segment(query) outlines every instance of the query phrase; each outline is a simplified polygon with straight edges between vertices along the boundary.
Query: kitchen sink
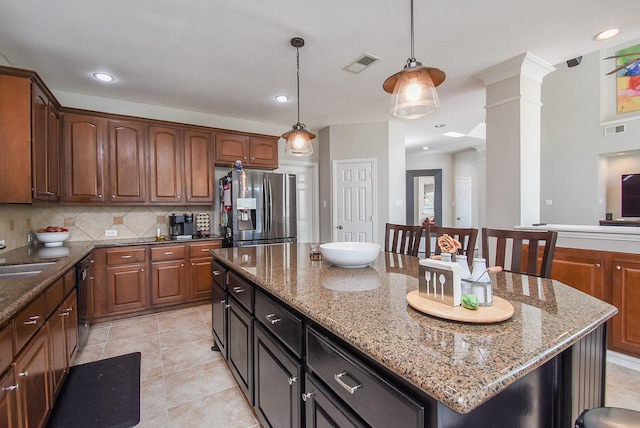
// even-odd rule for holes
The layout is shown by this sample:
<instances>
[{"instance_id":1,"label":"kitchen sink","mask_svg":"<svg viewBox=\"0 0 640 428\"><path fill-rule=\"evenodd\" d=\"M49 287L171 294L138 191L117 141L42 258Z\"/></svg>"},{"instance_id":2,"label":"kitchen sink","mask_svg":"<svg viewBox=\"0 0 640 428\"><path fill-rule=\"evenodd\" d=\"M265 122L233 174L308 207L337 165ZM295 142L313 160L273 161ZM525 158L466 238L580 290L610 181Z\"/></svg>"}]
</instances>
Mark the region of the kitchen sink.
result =
<instances>
[{"instance_id":1,"label":"kitchen sink","mask_svg":"<svg viewBox=\"0 0 640 428\"><path fill-rule=\"evenodd\" d=\"M29 264L9 265L4 265L0 266L0 280L7 279L27 278L38 274L44 270L52 266L56 262L46 262L44 263L33 263Z\"/></svg>"}]
</instances>

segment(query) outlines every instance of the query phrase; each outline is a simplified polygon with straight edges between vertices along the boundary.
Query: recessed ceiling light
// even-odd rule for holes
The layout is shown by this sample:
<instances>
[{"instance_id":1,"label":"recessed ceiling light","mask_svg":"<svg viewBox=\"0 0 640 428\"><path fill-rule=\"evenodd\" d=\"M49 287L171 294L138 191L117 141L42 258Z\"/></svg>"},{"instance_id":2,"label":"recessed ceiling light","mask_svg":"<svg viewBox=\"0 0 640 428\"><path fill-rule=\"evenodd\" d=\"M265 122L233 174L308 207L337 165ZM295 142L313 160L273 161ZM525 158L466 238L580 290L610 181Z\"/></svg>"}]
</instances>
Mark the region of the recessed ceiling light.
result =
<instances>
[{"instance_id":1,"label":"recessed ceiling light","mask_svg":"<svg viewBox=\"0 0 640 428\"><path fill-rule=\"evenodd\" d=\"M457 138L465 136L467 134L464 134L456 132L449 132L442 134L442 135L450 137Z\"/></svg>"},{"instance_id":2,"label":"recessed ceiling light","mask_svg":"<svg viewBox=\"0 0 640 428\"><path fill-rule=\"evenodd\" d=\"M286 95L278 95L274 98L279 102L284 103L289 101L290 99L290 97Z\"/></svg>"},{"instance_id":3,"label":"recessed ceiling light","mask_svg":"<svg viewBox=\"0 0 640 428\"><path fill-rule=\"evenodd\" d=\"M111 82L115 81L115 79L112 75L105 73L99 72L95 72L97 73L93 73L93 77L94 77L99 80L105 82Z\"/></svg>"},{"instance_id":4,"label":"recessed ceiling light","mask_svg":"<svg viewBox=\"0 0 640 428\"><path fill-rule=\"evenodd\" d=\"M611 28L613 29L608 29L597 34L594 38L595 40L602 41L610 39L620 34L620 29L616 28Z\"/></svg>"},{"instance_id":5,"label":"recessed ceiling light","mask_svg":"<svg viewBox=\"0 0 640 428\"><path fill-rule=\"evenodd\" d=\"M423 145L422 150L429 150L429 147L428 146L424 146Z\"/></svg>"}]
</instances>

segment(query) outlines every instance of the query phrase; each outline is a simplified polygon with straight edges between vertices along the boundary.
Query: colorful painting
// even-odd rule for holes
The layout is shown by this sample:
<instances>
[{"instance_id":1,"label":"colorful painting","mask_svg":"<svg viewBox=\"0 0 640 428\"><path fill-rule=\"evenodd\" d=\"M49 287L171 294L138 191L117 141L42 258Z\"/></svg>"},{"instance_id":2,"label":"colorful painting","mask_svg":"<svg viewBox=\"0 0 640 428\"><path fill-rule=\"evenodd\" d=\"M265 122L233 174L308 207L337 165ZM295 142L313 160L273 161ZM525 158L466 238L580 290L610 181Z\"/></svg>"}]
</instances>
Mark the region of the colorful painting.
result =
<instances>
[{"instance_id":1,"label":"colorful painting","mask_svg":"<svg viewBox=\"0 0 640 428\"><path fill-rule=\"evenodd\" d=\"M625 113L633 111L640 110L640 61L635 61L640 55L627 55L629 54L640 53L640 45L636 45L616 52L616 56L621 56L616 59L616 66L620 67L625 65L625 63L630 62L628 66L622 68L617 73L617 113Z\"/></svg>"}]
</instances>

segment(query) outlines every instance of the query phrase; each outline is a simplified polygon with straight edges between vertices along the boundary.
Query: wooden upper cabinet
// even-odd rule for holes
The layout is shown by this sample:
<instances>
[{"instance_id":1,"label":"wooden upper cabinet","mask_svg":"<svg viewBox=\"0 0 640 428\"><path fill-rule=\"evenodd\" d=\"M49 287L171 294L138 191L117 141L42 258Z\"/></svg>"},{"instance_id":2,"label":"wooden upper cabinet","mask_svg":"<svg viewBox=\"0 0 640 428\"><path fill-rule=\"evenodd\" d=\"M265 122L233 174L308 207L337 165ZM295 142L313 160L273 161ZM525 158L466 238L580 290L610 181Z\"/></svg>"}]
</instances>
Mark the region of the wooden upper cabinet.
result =
<instances>
[{"instance_id":1,"label":"wooden upper cabinet","mask_svg":"<svg viewBox=\"0 0 640 428\"><path fill-rule=\"evenodd\" d=\"M275 169L278 167L278 150L277 145L278 141L277 137L268 138L264 137L251 137L242 135L218 133L216 136L216 164L230 167L234 164L236 160L241 160L245 167L253 168Z\"/></svg>"},{"instance_id":2,"label":"wooden upper cabinet","mask_svg":"<svg viewBox=\"0 0 640 428\"><path fill-rule=\"evenodd\" d=\"M57 108L38 85L33 84L33 113L32 132L33 138L32 143L33 191L32 198L45 201L58 201L60 197L60 114Z\"/></svg>"},{"instance_id":3,"label":"wooden upper cabinet","mask_svg":"<svg viewBox=\"0 0 640 428\"><path fill-rule=\"evenodd\" d=\"M146 156L145 141L145 127L143 123L120 121L109 121L109 202L145 202L146 194L146 175L145 160Z\"/></svg>"},{"instance_id":4,"label":"wooden upper cabinet","mask_svg":"<svg viewBox=\"0 0 640 428\"><path fill-rule=\"evenodd\" d=\"M184 138L184 168L186 199L186 203L195 203L197 202L210 203L214 202L213 151L214 142L210 133L186 130L183 132Z\"/></svg>"},{"instance_id":5,"label":"wooden upper cabinet","mask_svg":"<svg viewBox=\"0 0 640 428\"><path fill-rule=\"evenodd\" d=\"M175 128L162 127L156 126L150 126L148 134L149 136L149 177L150 189L149 202L156 203L183 203L183 147L180 130Z\"/></svg>"},{"instance_id":6,"label":"wooden upper cabinet","mask_svg":"<svg viewBox=\"0 0 640 428\"><path fill-rule=\"evenodd\" d=\"M278 168L278 138L264 138L250 137L250 154L249 165L271 169L275 169Z\"/></svg>"},{"instance_id":7,"label":"wooden upper cabinet","mask_svg":"<svg viewBox=\"0 0 640 428\"><path fill-rule=\"evenodd\" d=\"M66 114L63 119L64 153L64 185L65 189L63 200L67 202L105 202L104 139L105 120L94 116L71 114Z\"/></svg>"}]
</instances>

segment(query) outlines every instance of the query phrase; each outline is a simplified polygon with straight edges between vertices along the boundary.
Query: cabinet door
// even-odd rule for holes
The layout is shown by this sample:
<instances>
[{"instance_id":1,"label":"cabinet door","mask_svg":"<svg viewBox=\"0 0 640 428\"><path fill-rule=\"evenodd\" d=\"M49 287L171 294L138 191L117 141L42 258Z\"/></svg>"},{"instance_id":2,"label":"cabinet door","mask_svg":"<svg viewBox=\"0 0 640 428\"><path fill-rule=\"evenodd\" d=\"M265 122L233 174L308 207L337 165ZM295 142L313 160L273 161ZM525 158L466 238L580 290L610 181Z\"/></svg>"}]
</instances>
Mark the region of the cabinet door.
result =
<instances>
[{"instance_id":1,"label":"cabinet door","mask_svg":"<svg viewBox=\"0 0 640 428\"><path fill-rule=\"evenodd\" d=\"M183 147L178 129L153 126L149 126L149 164L150 202L166 202L179 203L183 202L182 193L183 195Z\"/></svg>"},{"instance_id":2,"label":"cabinet door","mask_svg":"<svg viewBox=\"0 0 640 428\"><path fill-rule=\"evenodd\" d=\"M245 136L233 134L224 134L220 133L215 135L215 151L216 155L215 157L216 163L222 165L230 167L236 160L240 160L244 163L248 163L249 147L249 138Z\"/></svg>"},{"instance_id":3,"label":"cabinet door","mask_svg":"<svg viewBox=\"0 0 640 428\"><path fill-rule=\"evenodd\" d=\"M563 248L556 248L553 261L552 268L551 277L572 287L605 301L611 302L610 297L605 295L605 271L607 263L601 252Z\"/></svg>"},{"instance_id":4,"label":"cabinet door","mask_svg":"<svg viewBox=\"0 0 640 428\"><path fill-rule=\"evenodd\" d=\"M140 263L126 265L106 266L107 310L109 315L122 313L133 312L138 310L147 308L148 304L147 289L147 282L145 270L145 264Z\"/></svg>"},{"instance_id":5,"label":"cabinet door","mask_svg":"<svg viewBox=\"0 0 640 428\"><path fill-rule=\"evenodd\" d=\"M53 103L49 103L47 127L47 146L48 150L47 157L48 172L47 177L48 185L47 183L48 202L60 201L61 187L60 179L61 172L60 168L61 160L61 118L60 113L57 108Z\"/></svg>"},{"instance_id":6,"label":"cabinet door","mask_svg":"<svg viewBox=\"0 0 640 428\"><path fill-rule=\"evenodd\" d=\"M232 298L229 301L228 336L228 363L232 373L245 396L252 406L254 404L253 395L253 321L251 315L243 309L239 302Z\"/></svg>"},{"instance_id":7,"label":"cabinet door","mask_svg":"<svg viewBox=\"0 0 640 428\"><path fill-rule=\"evenodd\" d=\"M66 353L66 359L67 369L69 368L78 351L78 342L79 326L77 298L77 293L75 289L67 297L61 308L61 313L64 320Z\"/></svg>"},{"instance_id":8,"label":"cabinet door","mask_svg":"<svg viewBox=\"0 0 640 428\"><path fill-rule=\"evenodd\" d=\"M255 410L264 427L301 427L301 411L302 403L301 399L302 367L301 363L290 355L266 330L256 323L254 333L254 360Z\"/></svg>"},{"instance_id":9,"label":"cabinet door","mask_svg":"<svg viewBox=\"0 0 640 428\"><path fill-rule=\"evenodd\" d=\"M13 366L2 376L0 376L0 427L13 428L18 428L20 425L20 421L18 411L18 385L15 376L14 366Z\"/></svg>"},{"instance_id":10,"label":"cabinet door","mask_svg":"<svg viewBox=\"0 0 640 428\"><path fill-rule=\"evenodd\" d=\"M214 171L213 166L213 141L210 133L191 131L184 131L184 154L186 203L212 203L214 199L213 175Z\"/></svg>"},{"instance_id":11,"label":"cabinet door","mask_svg":"<svg viewBox=\"0 0 640 428\"><path fill-rule=\"evenodd\" d=\"M120 121L109 121L109 197L111 202L145 202L146 178L145 162L144 125L140 123Z\"/></svg>"},{"instance_id":12,"label":"cabinet door","mask_svg":"<svg viewBox=\"0 0 640 428\"><path fill-rule=\"evenodd\" d=\"M33 167L33 199L48 201L48 161L47 126L49 101L46 95L38 86L34 84L32 133L33 137L32 145Z\"/></svg>"},{"instance_id":13,"label":"cabinet door","mask_svg":"<svg viewBox=\"0 0 640 428\"><path fill-rule=\"evenodd\" d=\"M170 261L155 262L151 263L151 301L153 306L162 306L170 304L182 303L186 299L187 291L187 270L184 260L174 260Z\"/></svg>"},{"instance_id":14,"label":"cabinet door","mask_svg":"<svg viewBox=\"0 0 640 428\"><path fill-rule=\"evenodd\" d=\"M30 341L21 354L16 358L15 363L18 379L19 403L20 403L23 426L28 427L39 427L43 426L47 413L50 408L48 351L47 330L45 326Z\"/></svg>"},{"instance_id":15,"label":"cabinet door","mask_svg":"<svg viewBox=\"0 0 640 428\"><path fill-rule=\"evenodd\" d=\"M251 137L250 142L250 154L249 165L271 169L275 169L278 168L278 145L277 147L278 139L276 138L272 139Z\"/></svg>"},{"instance_id":16,"label":"cabinet door","mask_svg":"<svg viewBox=\"0 0 640 428\"><path fill-rule=\"evenodd\" d=\"M197 300L210 298L212 293L212 274L211 269L212 257L206 257L202 258L192 258L190 268L189 300Z\"/></svg>"},{"instance_id":17,"label":"cabinet door","mask_svg":"<svg viewBox=\"0 0 640 428\"><path fill-rule=\"evenodd\" d=\"M227 300L228 299L226 291L214 283L212 287L212 326L215 342L223 356L226 360L228 358L227 347L227 339L228 310L229 306Z\"/></svg>"},{"instance_id":18,"label":"cabinet door","mask_svg":"<svg viewBox=\"0 0 640 428\"><path fill-rule=\"evenodd\" d=\"M104 182L104 120L96 117L72 114L67 114L63 118L64 133L63 152L64 162L64 182L65 186L64 200L68 202L105 202Z\"/></svg>"},{"instance_id":19,"label":"cabinet door","mask_svg":"<svg viewBox=\"0 0 640 428\"><path fill-rule=\"evenodd\" d=\"M49 384L50 386L49 393L51 397L56 397L60 389L68 367L65 340L65 336L64 317L61 313L60 306L49 319L47 323L48 327L49 353Z\"/></svg>"},{"instance_id":20,"label":"cabinet door","mask_svg":"<svg viewBox=\"0 0 640 428\"><path fill-rule=\"evenodd\" d=\"M613 317L613 331L611 347L624 352L640 355L640 262L615 259L613 261L614 270L613 277L613 304L617 307L619 312Z\"/></svg>"}]
</instances>

